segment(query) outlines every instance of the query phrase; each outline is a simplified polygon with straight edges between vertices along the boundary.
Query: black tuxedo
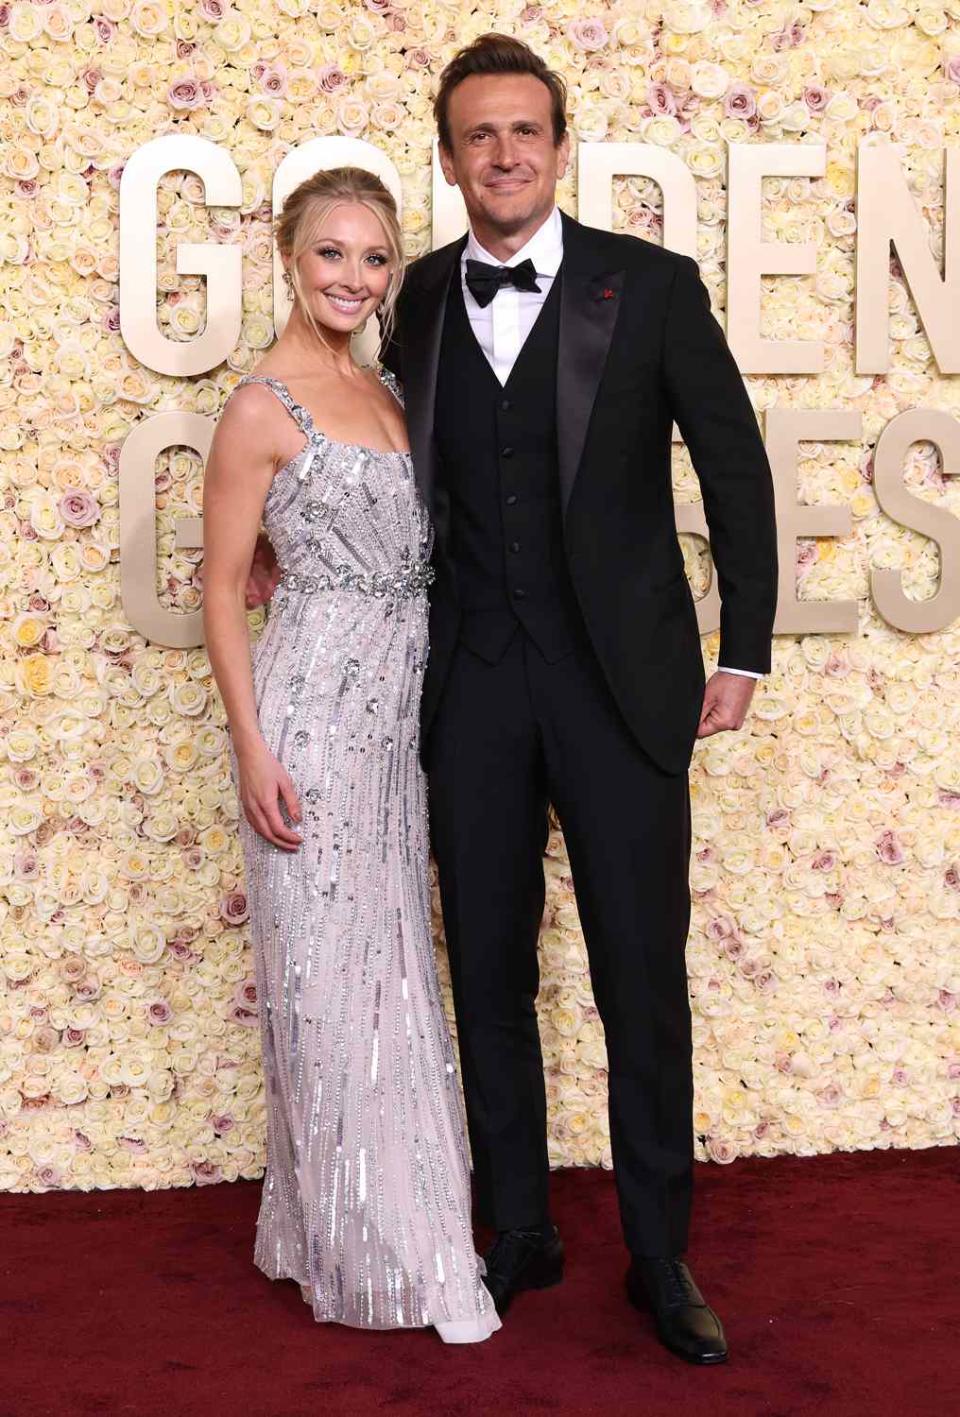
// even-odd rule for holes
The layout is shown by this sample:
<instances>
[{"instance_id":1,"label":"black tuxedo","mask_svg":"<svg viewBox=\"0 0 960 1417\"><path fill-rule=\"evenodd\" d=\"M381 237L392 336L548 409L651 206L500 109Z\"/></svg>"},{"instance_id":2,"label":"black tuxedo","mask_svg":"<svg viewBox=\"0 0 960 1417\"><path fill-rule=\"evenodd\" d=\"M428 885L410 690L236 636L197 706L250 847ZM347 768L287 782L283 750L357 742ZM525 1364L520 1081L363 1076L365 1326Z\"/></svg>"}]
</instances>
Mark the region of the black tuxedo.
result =
<instances>
[{"instance_id":1,"label":"black tuxedo","mask_svg":"<svg viewBox=\"0 0 960 1417\"><path fill-rule=\"evenodd\" d=\"M755 416L692 261L633 238L595 231L563 218L563 260L549 295L502 389L467 323L460 287L461 240L414 263L400 297L396 338L383 357L403 381L415 472L436 527L428 661L422 707L422 750L430 787L431 834L439 871L480 1215L499 1229L544 1223L548 1209L544 1087L535 1004L538 987L537 938L544 900L542 861L550 802L563 826L609 1059L611 1140L625 1236L635 1254L670 1255L686 1246L692 1167L692 1089L690 1019L683 954L689 921L690 812L687 773L702 701L704 678L695 612L676 538L670 475L672 422L681 428L700 480L722 600L721 664L767 671L778 581L772 483Z\"/></svg>"},{"instance_id":2,"label":"black tuxedo","mask_svg":"<svg viewBox=\"0 0 960 1417\"><path fill-rule=\"evenodd\" d=\"M565 550L571 580L596 654L614 698L641 747L668 772L685 771L695 742L704 680L698 627L677 541L671 487L671 433L674 420L689 448L702 490L722 604L719 664L767 673L778 584L772 479L752 407L693 261L637 238L590 229L564 216L556 385L557 455ZM435 516L437 585L432 599L430 657L424 686L423 725L429 731L459 631L455 576L447 554L448 499L437 471L435 411L441 339L451 277L458 280L463 239L417 260L409 270L400 298L397 336L383 357L404 383L408 426L418 483Z\"/></svg>"}]
</instances>

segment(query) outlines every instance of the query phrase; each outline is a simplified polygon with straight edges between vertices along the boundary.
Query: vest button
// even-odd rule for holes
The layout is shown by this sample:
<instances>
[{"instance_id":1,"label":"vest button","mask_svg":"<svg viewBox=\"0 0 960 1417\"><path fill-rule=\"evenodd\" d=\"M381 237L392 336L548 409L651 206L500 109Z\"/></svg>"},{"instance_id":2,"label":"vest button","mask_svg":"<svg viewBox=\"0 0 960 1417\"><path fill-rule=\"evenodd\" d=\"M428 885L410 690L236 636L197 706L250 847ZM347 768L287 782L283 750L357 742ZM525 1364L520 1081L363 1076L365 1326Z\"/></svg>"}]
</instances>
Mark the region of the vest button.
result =
<instances>
[{"instance_id":1,"label":"vest button","mask_svg":"<svg viewBox=\"0 0 960 1417\"><path fill-rule=\"evenodd\" d=\"M501 455L506 458L513 456L513 448L508 446L501 449Z\"/></svg>"},{"instance_id":2,"label":"vest button","mask_svg":"<svg viewBox=\"0 0 960 1417\"><path fill-rule=\"evenodd\" d=\"M515 599L523 599L526 595L526 591L520 587L515 587L512 593Z\"/></svg>"},{"instance_id":3,"label":"vest button","mask_svg":"<svg viewBox=\"0 0 960 1417\"><path fill-rule=\"evenodd\" d=\"M512 405L510 400L505 398L501 402L500 406L502 411L508 411L511 409Z\"/></svg>"},{"instance_id":4,"label":"vest button","mask_svg":"<svg viewBox=\"0 0 960 1417\"><path fill-rule=\"evenodd\" d=\"M513 540L515 541L511 542L509 548L512 553L518 553L521 548L519 541Z\"/></svg>"},{"instance_id":5,"label":"vest button","mask_svg":"<svg viewBox=\"0 0 960 1417\"><path fill-rule=\"evenodd\" d=\"M507 505L512 506L516 504L518 499L516 494L508 494L505 499Z\"/></svg>"}]
</instances>

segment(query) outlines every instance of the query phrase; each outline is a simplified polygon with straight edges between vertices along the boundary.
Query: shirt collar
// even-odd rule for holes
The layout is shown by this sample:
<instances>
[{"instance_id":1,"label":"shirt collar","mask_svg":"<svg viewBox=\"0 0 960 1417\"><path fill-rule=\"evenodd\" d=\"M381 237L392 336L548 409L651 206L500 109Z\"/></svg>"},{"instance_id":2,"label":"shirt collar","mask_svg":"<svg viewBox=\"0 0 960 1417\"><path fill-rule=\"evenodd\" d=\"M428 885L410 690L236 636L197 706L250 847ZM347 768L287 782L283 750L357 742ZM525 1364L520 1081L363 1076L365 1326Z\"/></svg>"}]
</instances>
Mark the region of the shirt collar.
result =
<instances>
[{"instance_id":1,"label":"shirt collar","mask_svg":"<svg viewBox=\"0 0 960 1417\"><path fill-rule=\"evenodd\" d=\"M512 267L527 259L532 260L537 276L554 277L559 269L563 254L563 240L562 223L559 208L554 206L551 214L525 245L505 262L499 261L483 248L471 228L462 260L473 259L497 266L502 265Z\"/></svg>"}]
</instances>

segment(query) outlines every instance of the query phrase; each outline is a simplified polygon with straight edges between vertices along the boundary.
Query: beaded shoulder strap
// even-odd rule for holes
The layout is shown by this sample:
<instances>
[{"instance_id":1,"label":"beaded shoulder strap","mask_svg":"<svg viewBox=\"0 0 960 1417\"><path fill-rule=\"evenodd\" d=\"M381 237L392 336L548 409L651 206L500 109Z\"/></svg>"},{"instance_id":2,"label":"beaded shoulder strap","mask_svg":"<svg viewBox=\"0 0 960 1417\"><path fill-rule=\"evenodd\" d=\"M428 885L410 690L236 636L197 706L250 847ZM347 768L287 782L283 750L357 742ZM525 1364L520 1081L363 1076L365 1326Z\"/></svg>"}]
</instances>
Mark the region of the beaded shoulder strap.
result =
<instances>
[{"instance_id":1,"label":"beaded shoulder strap","mask_svg":"<svg viewBox=\"0 0 960 1417\"><path fill-rule=\"evenodd\" d=\"M286 385L280 380L272 376L260 375L246 375L239 381L237 387L252 383L261 383L270 389L285 407L300 429L309 439L314 434L314 425L311 414L295 400Z\"/></svg>"},{"instance_id":2,"label":"beaded shoulder strap","mask_svg":"<svg viewBox=\"0 0 960 1417\"><path fill-rule=\"evenodd\" d=\"M378 370L378 374L381 381L390 391L397 400L401 407L404 407L404 401L402 387L396 375L385 366L379 366Z\"/></svg>"}]
</instances>

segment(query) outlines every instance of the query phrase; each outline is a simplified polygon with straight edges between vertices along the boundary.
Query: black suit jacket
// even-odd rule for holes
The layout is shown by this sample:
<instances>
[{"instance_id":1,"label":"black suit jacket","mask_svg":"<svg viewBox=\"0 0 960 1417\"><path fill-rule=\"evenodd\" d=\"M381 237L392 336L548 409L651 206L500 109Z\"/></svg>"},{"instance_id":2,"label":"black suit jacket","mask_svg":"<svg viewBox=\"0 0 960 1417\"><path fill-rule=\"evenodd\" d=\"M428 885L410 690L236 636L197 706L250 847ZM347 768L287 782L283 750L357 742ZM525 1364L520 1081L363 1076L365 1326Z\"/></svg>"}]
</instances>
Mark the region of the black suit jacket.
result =
<instances>
[{"instance_id":1,"label":"black suit jacket","mask_svg":"<svg viewBox=\"0 0 960 1417\"><path fill-rule=\"evenodd\" d=\"M768 672L777 592L777 549L772 477L753 408L693 260L634 237L588 228L564 215L557 387L558 459L568 569L592 644L615 700L640 746L668 773L688 768L702 705L704 675L696 613L677 539L671 481L671 433L674 420L689 449L701 487L722 606L719 662L726 667ZM415 472L436 527L429 658L422 701L422 739L425 745L457 640L456 569L448 540L448 503L438 471L434 435L434 414L441 335L450 281L459 277L465 237L417 260L409 269L398 303L396 331L382 359L402 381Z\"/></svg>"}]
</instances>

